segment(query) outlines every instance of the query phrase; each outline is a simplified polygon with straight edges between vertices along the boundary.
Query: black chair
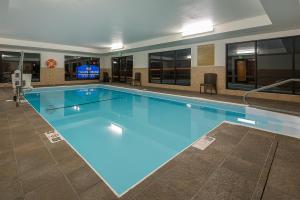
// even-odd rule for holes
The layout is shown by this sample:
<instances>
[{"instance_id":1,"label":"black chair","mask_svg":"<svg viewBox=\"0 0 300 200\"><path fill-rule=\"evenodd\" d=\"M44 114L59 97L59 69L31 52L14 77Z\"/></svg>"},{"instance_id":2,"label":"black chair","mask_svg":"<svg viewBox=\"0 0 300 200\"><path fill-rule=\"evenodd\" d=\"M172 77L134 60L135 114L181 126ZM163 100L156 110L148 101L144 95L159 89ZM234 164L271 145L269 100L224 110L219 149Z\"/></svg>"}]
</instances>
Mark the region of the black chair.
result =
<instances>
[{"instance_id":1,"label":"black chair","mask_svg":"<svg viewBox=\"0 0 300 200\"><path fill-rule=\"evenodd\" d=\"M216 95L217 93L217 74L213 73L205 73L204 76L204 83L201 83L200 86L200 95L202 92L201 88L204 87L204 93L207 93L207 89L210 89L212 95L213 94L213 90L214 90Z\"/></svg>"},{"instance_id":2,"label":"black chair","mask_svg":"<svg viewBox=\"0 0 300 200\"><path fill-rule=\"evenodd\" d=\"M132 85L135 86L137 82L139 85L140 87L141 85L141 73L140 72L136 72L135 75L134 79L132 81Z\"/></svg>"},{"instance_id":3,"label":"black chair","mask_svg":"<svg viewBox=\"0 0 300 200\"><path fill-rule=\"evenodd\" d=\"M106 82L106 83L110 82L110 78L108 72L103 72L103 77L102 82Z\"/></svg>"}]
</instances>

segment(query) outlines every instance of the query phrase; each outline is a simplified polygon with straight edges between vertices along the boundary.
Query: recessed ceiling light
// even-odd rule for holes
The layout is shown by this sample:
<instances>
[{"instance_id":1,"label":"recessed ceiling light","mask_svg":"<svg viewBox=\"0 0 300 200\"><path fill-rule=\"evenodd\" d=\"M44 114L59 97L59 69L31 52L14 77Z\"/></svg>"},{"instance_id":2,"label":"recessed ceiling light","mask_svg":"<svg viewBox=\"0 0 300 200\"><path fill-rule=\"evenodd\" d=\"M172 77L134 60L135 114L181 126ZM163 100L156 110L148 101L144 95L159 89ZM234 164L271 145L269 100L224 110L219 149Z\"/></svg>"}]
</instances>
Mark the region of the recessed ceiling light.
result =
<instances>
[{"instance_id":1,"label":"recessed ceiling light","mask_svg":"<svg viewBox=\"0 0 300 200\"><path fill-rule=\"evenodd\" d=\"M117 50L125 48L124 47L123 43L115 43L111 45L111 49L113 50Z\"/></svg>"},{"instance_id":2,"label":"recessed ceiling light","mask_svg":"<svg viewBox=\"0 0 300 200\"><path fill-rule=\"evenodd\" d=\"M203 33L210 32L214 30L214 26L212 22L213 21L207 20L203 21L202 21L194 23L189 24L184 26L182 30L182 36L188 36Z\"/></svg>"}]
</instances>

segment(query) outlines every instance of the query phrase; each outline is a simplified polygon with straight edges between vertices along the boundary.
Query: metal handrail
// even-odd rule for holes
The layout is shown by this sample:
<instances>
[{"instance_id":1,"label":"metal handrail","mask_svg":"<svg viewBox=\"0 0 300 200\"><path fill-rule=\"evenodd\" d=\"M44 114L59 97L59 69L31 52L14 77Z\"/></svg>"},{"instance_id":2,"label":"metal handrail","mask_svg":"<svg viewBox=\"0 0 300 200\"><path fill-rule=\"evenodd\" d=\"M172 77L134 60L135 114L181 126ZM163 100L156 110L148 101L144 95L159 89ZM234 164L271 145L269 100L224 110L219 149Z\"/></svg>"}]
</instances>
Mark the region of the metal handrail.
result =
<instances>
[{"instance_id":1,"label":"metal handrail","mask_svg":"<svg viewBox=\"0 0 300 200\"><path fill-rule=\"evenodd\" d=\"M264 86L260 88L254 89L250 91L247 91L243 96L243 100L244 104L247 104L248 106L248 103L246 99L249 94L255 92L257 92L268 89L282 85L286 84L290 82L300 82L300 79L298 79L292 78L294 79L289 79L275 83L270 85Z\"/></svg>"}]
</instances>

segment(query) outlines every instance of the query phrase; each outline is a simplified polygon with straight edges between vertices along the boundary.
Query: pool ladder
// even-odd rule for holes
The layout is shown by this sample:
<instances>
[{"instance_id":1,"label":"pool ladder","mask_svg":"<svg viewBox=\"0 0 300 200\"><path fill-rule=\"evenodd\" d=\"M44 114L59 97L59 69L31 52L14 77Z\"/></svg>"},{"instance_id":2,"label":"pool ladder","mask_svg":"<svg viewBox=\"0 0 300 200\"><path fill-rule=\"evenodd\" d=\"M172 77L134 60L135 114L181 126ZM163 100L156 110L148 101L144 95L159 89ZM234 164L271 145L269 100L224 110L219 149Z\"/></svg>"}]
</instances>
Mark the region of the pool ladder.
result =
<instances>
[{"instance_id":1,"label":"pool ladder","mask_svg":"<svg viewBox=\"0 0 300 200\"><path fill-rule=\"evenodd\" d=\"M259 108L267 110L279 112L284 113L296 115L300 115L298 112L288 111L280 109L275 108L271 108L262 106L254 106L249 103L248 103L247 99L248 95L252 93L261 91L272 88L282 85L292 82L300 82L300 79L292 78L293 79L289 79L265 86L255 89L248 91L243 95L243 100L244 104L252 107Z\"/></svg>"}]
</instances>

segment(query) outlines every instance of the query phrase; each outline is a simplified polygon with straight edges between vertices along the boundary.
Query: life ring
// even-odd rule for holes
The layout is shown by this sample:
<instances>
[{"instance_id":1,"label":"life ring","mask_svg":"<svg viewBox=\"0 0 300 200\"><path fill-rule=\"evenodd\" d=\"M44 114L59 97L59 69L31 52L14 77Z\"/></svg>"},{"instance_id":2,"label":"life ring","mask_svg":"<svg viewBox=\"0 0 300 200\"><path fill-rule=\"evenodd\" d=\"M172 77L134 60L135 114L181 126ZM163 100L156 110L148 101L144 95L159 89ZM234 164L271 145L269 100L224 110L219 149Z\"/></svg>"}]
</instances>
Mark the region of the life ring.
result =
<instances>
[{"instance_id":1,"label":"life ring","mask_svg":"<svg viewBox=\"0 0 300 200\"><path fill-rule=\"evenodd\" d=\"M51 68L55 68L57 64L56 60L52 59L48 59L46 63L48 68L53 69Z\"/></svg>"}]
</instances>

